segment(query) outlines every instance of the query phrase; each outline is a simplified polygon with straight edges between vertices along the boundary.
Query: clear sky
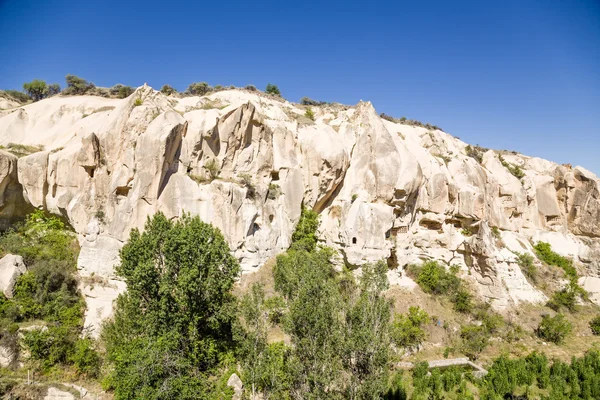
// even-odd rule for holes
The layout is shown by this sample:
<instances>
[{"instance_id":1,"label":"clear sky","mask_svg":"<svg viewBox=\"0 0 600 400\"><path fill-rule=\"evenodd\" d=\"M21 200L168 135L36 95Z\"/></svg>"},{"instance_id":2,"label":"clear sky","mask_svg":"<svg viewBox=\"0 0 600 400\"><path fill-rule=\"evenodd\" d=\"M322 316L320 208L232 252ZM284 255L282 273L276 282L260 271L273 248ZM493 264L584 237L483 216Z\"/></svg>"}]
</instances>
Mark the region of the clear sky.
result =
<instances>
[{"instance_id":1,"label":"clear sky","mask_svg":"<svg viewBox=\"0 0 600 400\"><path fill-rule=\"evenodd\" d=\"M23 82L36 78L64 84L64 76L70 72L105 87L120 83L137 86L146 82L155 88L167 83L182 91L193 81L239 86L253 84L262 89L269 81L278 85L286 98L297 102L302 96L354 105L360 100L371 100L378 111L432 123L470 143L492 148L513 150L563 163L582 165L600 175L600 0L396 1L212 1L64 0L0 0L0 89L20 89Z\"/></svg>"}]
</instances>

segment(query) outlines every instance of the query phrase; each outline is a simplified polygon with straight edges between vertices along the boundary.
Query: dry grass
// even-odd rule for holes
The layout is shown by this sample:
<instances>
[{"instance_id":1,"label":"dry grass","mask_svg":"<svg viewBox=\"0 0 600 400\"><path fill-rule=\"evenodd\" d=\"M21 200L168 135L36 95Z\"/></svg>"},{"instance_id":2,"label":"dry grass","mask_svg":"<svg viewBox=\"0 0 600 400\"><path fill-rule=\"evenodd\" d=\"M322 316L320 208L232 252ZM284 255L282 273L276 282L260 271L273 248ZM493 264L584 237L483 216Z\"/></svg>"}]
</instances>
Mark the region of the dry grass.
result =
<instances>
[{"instance_id":1,"label":"dry grass","mask_svg":"<svg viewBox=\"0 0 600 400\"><path fill-rule=\"evenodd\" d=\"M27 156L37 152L43 151L44 147L41 145L37 146L18 144L14 143L10 143L5 147L0 145L0 149L6 150L8 152L18 157L19 158Z\"/></svg>"}]
</instances>

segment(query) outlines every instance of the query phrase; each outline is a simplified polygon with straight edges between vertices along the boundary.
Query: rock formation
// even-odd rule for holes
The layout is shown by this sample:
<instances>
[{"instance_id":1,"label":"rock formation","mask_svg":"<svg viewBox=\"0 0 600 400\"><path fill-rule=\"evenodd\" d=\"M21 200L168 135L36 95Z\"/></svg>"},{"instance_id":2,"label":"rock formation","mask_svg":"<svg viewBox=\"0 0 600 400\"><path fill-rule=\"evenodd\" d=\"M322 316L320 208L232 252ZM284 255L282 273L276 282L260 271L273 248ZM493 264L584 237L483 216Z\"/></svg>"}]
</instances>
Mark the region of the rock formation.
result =
<instances>
[{"instance_id":1,"label":"rock formation","mask_svg":"<svg viewBox=\"0 0 600 400\"><path fill-rule=\"evenodd\" d=\"M123 100L87 96L55 97L15 109L0 116L0 144L14 143L43 146L43 150L19 159L0 151L0 220L4 221L25 214L27 206L41 207L68 220L80 237L79 269L82 276L103 277L105 286L84 289L88 302L88 322L95 325L110 313L110 302L124 286L112 275L119 251L132 228L142 228L147 217L160 210L173 219L185 212L196 214L220 228L246 273L254 271L271 257L287 248L303 204L320 212L320 236L324 243L336 249L349 267L386 258L394 275L400 275L404 265L431 259L462 267L481 295L500 310L522 301L543 301L545 297L528 282L519 269L515 252L532 252L531 242L548 240L557 252L575 258L584 286L600 301L600 180L589 171L514 153L474 148L440 130L406 125L380 118L371 104L364 101L353 107L332 104L313 108L315 120L305 117L306 107L253 92L229 89L201 97L169 98L145 85ZM522 179L510 171L517 167L524 172Z\"/></svg>"}]
</instances>

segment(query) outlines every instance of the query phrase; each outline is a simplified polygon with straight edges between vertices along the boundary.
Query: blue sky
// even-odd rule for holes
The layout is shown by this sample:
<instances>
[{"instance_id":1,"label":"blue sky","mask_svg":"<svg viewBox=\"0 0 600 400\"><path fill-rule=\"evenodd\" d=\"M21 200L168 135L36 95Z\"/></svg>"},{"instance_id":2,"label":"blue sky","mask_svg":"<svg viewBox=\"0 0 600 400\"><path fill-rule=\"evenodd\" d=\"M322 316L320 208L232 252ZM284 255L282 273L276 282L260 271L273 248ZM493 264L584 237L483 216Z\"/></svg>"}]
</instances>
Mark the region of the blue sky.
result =
<instances>
[{"instance_id":1,"label":"blue sky","mask_svg":"<svg viewBox=\"0 0 600 400\"><path fill-rule=\"evenodd\" d=\"M0 88L20 89L23 82L36 78L64 84L64 76L70 72L105 87L120 83L136 86L146 82L157 89L166 82L183 91L193 81L206 81L213 85L277 84L286 98L297 102L303 96L355 105L360 99L372 101L378 111L432 123L470 143L498 149L514 150L562 163L580 164L600 175L600 0L445 1L316 2L184 1L155 2L147 0L61 1L0 0Z\"/></svg>"}]
</instances>

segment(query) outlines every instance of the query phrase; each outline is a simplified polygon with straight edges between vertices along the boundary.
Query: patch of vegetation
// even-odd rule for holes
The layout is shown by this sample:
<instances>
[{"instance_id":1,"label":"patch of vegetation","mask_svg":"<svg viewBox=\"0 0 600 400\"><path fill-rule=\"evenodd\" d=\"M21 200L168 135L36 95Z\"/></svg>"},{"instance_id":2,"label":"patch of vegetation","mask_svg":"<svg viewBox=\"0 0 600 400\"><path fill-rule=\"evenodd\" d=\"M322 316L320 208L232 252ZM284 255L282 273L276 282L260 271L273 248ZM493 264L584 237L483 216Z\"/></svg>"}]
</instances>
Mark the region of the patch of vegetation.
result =
<instances>
[{"instance_id":1,"label":"patch of vegetation","mask_svg":"<svg viewBox=\"0 0 600 400\"><path fill-rule=\"evenodd\" d=\"M209 93L214 90L208 83L204 82L194 82L187 87L186 93L191 95L198 96L203 96Z\"/></svg>"},{"instance_id":2,"label":"patch of vegetation","mask_svg":"<svg viewBox=\"0 0 600 400\"><path fill-rule=\"evenodd\" d=\"M561 256L557 253L553 251L550 244L545 242L539 242L534 246L534 250L538 258L543 262L549 265L556 266L562 269L567 277L572 280L577 278L577 272L572 263L572 260L565 257Z\"/></svg>"},{"instance_id":3,"label":"patch of vegetation","mask_svg":"<svg viewBox=\"0 0 600 400\"><path fill-rule=\"evenodd\" d=\"M291 249L297 250L314 251L316 248L318 238L316 233L319 225L318 215L314 210L307 208L302 204L301 214L300 218L292 235L292 242Z\"/></svg>"},{"instance_id":4,"label":"patch of vegetation","mask_svg":"<svg viewBox=\"0 0 600 400\"><path fill-rule=\"evenodd\" d=\"M63 93L67 95L83 95L96 88L94 84L76 76L68 74L65 78L67 85Z\"/></svg>"},{"instance_id":5,"label":"patch of vegetation","mask_svg":"<svg viewBox=\"0 0 600 400\"><path fill-rule=\"evenodd\" d=\"M534 285L537 281L537 268L534 263L534 257L527 253L516 253L518 258L517 262L522 272Z\"/></svg>"},{"instance_id":6,"label":"patch of vegetation","mask_svg":"<svg viewBox=\"0 0 600 400\"><path fill-rule=\"evenodd\" d=\"M243 173L238 175L240 182L241 185L247 188L247 197L252 199L255 197L256 193L256 188L253 182L252 177L249 173Z\"/></svg>"},{"instance_id":7,"label":"patch of vegetation","mask_svg":"<svg viewBox=\"0 0 600 400\"><path fill-rule=\"evenodd\" d=\"M279 185L272 183L270 183L268 189L267 198L271 200L276 200L279 196L281 192L281 189Z\"/></svg>"},{"instance_id":8,"label":"patch of vegetation","mask_svg":"<svg viewBox=\"0 0 600 400\"><path fill-rule=\"evenodd\" d=\"M351 199L352 204L358 197L358 194L352 194Z\"/></svg>"},{"instance_id":9,"label":"patch of vegetation","mask_svg":"<svg viewBox=\"0 0 600 400\"><path fill-rule=\"evenodd\" d=\"M134 107L137 107L142 105L143 103L143 99L142 101L141 97L140 97L136 98L136 99L134 103Z\"/></svg>"},{"instance_id":10,"label":"patch of vegetation","mask_svg":"<svg viewBox=\"0 0 600 400\"><path fill-rule=\"evenodd\" d=\"M189 177L196 182L196 183L201 184L209 183L210 181L207 177L193 174L188 174Z\"/></svg>"},{"instance_id":11,"label":"patch of vegetation","mask_svg":"<svg viewBox=\"0 0 600 400\"><path fill-rule=\"evenodd\" d=\"M447 271L446 268L435 261L429 261L419 265L410 265L407 272L414 278L424 292L437 295L446 294L450 295L458 291L461 287L461 281L456 275L456 270Z\"/></svg>"},{"instance_id":12,"label":"patch of vegetation","mask_svg":"<svg viewBox=\"0 0 600 400\"><path fill-rule=\"evenodd\" d=\"M589 323L590 328L593 334L596 335L600 335L600 315L591 320Z\"/></svg>"},{"instance_id":13,"label":"patch of vegetation","mask_svg":"<svg viewBox=\"0 0 600 400\"><path fill-rule=\"evenodd\" d=\"M34 79L33 81L29 82L23 84L23 89L26 94L35 102L54 95L60 93L60 85L54 84L49 85L43 80Z\"/></svg>"},{"instance_id":14,"label":"patch of vegetation","mask_svg":"<svg viewBox=\"0 0 600 400\"><path fill-rule=\"evenodd\" d=\"M25 93L19 91L13 90L5 90L0 92L0 94L5 94L8 98L16 101L23 104L28 102L32 100L30 96Z\"/></svg>"},{"instance_id":15,"label":"patch of vegetation","mask_svg":"<svg viewBox=\"0 0 600 400\"><path fill-rule=\"evenodd\" d=\"M391 339L398 347L407 349L410 351L418 351L421 345L427 336L423 326L430 318L428 314L424 310L419 307L411 306L407 314L396 314L390 328L391 330Z\"/></svg>"},{"instance_id":16,"label":"patch of vegetation","mask_svg":"<svg viewBox=\"0 0 600 400\"><path fill-rule=\"evenodd\" d=\"M315 117L314 113L311 108L307 108L304 115L308 118L313 121L315 121Z\"/></svg>"},{"instance_id":17,"label":"patch of vegetation","mask_svg":"<svg viewBox=\"0 0 600 400\"><path fill-rule=\"evenodd\" d=\"M536 335L541 339L549 341L556 344L562 344L567 335L570 334L573 328L572 324L566 319L564 315L559 313L553 317L546 315L542 315L542 320L536 330Z\"/></svg>"},{"instance_id":18,"label":"patch of vegetation","mask_svg":"<svg viewBox=\"0 0 600 400\"><path fill-rule=\"evenodd\" d=\"M166 84L161 87L160 92L165 95L169 96L177 93L177 90L171 86L167 84Z\"/></svg>"},{"instance_id":19,"label":"patch of vegetation","mask_svg":"<svg viewBox=\"0 0 600 400\"><path fill-rule=\"evenodd\" d=\"M205 163L203 167L207 170L209 177L210 181L217 179L219 176L220 167L219 163L216 159L212 158L213 159L210 159L206 162Z\"/></svg>"},{"instance_id":20,"label":"patch of vegetation","mask_svg":"<svg viewBox=\"0 0 600 400\"><path fill-rule=\"evenodd\" d=\"M308 106L320 106L328 104L327 102L314 100L307 97L303 97L300 101L300 104Z\"/></svg>"},{"instance_id":21,"label":"patch of vegetation","mask_svg":"<svg viewBox=\"0 0 600 400\"><path fill-rule=\"evenodd\" d=\"M21 343L28 352L31 366L47 372L55 365L74 365L78 373L96 377L99 367L99 359L93 348L93 342L88 339L79 339L83 329L83 315L84 303L77 289L78 283L75 277L78 248L77 236L65 226L58 218L45 215L41 210L37 210L28 216L25 222L0 237L0 248L3 254L17 254L22 256L29 270L16 280L12 299L0 298L0 336L14 335L20 323L35 321L41 327L25 332ZM87 361L80 358L83 342L87 347ZM98 361L91 363L91 357Z\"/></svg>"},{"instance_id":22,"label":"patch of vegetation","mask_svg":"<svg viewBox=\"0 0 600 400\"><path fill-rule=\"evenodd\" d=\"M27 156L37 152L43 151L44 147L41 145L37 146L18 144L14 143L10 143L5 147L0 145L0 149L3 149L19 158Z\"/></svg>"},{"instance_id":23,"label":"patch of vegetation","mask_svg":"<svg viewBox=\"0 0 600 400\"><path fill-rule=\"evenodd\" d=\"M499 159L502 165L509 170L510 173L518 179L521 179L525 177L525 173L523 171L519 166L511 164L504 160L503 156L499 156Z\"/></svg>"},{"instance_id":24,"label":"patch of vegetation","mask_svg":"<svg viewBox=\"0 0 600 400\"><path fill-rule=\"evenodd\" d=\"M203 222L197 217L186 215L174 222L160 213L148 219L143 232L134 229L121 252L121 262L115 272L126 281L128 290L117 299L113 321L107 322L102 334L111 368L105 383L108 388L114 390L116 398L165 398L194 399L214 396L226 387L218 382L226 381L233 348L233 326L235 319L235 301L231 289L240 271L237 261L230 253L229 246L217 228Z\"/></svg>"},{"instance_id":25,"label":"patch of vegetation","mask_svg":"<svg viewBox=\"0 0 600 400\"><path fill-rule=\"evenodd\" d=\"M484 148L477 145L475 146L467 145L465 149L466 155L474 159L479 163L481 164L483 160L483 154L489 150L488 148Z\"/></svg>"},{"instance_id":26,"label":"patch of vegetation","mask_svg":"<svg viewBox=\"0 0 600 400\"><path fill-rule=\"evenodd\" d=\"M443 130L439 126L428 123L424 123L420 121L416 120L408 119L406 117L402 117L398 119L384 113L381 113L380 116L381 118L391 122L398 123L415 127L421 127L431 131L436 130Z\"/></svg>"},{"instance_id":27,"label":"patch of vegetation","mask_svg":"<svg viewBox=\"0 0 600 400\"><path fill-rule=\"evenodd\" d=\"M134 92L134 88L120 84L116 84L116 85L109 89L111 95L121 99L123 99L130 96Z\"/></svg>"},{"instance_id":28,"label":"patch of vegetation","mask_svg":"<svg viewBox=\"0 0 600 400\"><path fill-rule=\"evenodd\" d=\"M577 300L579 296L584 295L583 289L578 285L571 281L567 286L559 291L555 292L550 300L548 301L547 306L554 310L554 311L559 312L562 308L566 308L568 311L573 312L577 311Z\"/></svg>"},{"instance_id":29,"label":"patch of vegetation","mask_svg":"<svg viewBox=\"0 0 600 400\"><path fill-rule=\"evenodd\" d=\"M269 83L268 83L265 89L265 93L277 96L281 96L281 93L277 85L276 85Z\"/></svg>"},{"instance_id":30,"label":"patch of vegetation","mask_svg":"<svg viewBox=\"0 0 600 400\"><path fill-rule=\"evenodd\" d=\"M257 89L256 86L252 85L248 85L243 89L247 89L246 90L254 92L258 90Z\"/></svg>"}]
</instances>

